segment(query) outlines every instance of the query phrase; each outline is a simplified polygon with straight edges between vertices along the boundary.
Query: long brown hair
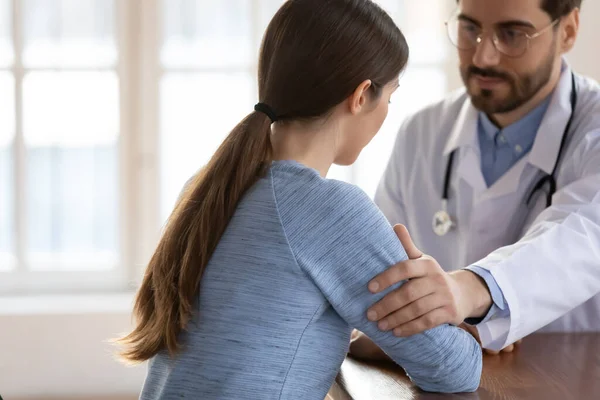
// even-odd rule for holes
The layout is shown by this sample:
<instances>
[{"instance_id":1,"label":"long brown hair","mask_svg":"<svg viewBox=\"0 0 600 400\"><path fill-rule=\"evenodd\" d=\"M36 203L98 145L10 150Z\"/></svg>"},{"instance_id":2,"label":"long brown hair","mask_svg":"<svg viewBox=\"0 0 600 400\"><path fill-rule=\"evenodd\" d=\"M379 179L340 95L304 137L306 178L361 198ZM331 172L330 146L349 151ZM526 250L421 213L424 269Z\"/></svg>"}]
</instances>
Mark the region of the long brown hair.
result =
<instances>
[{"instance_id":1,"label":"long brown hair","mask_svg":"<svg viewBox=\"0 0 600 400\"><path fill-rule=\"evenodd\" d=\"M279 122L323 117L334 107L349 97L360 83L369 78L372 82L372 97L378 100L383 86L397 77L407 64L408 46L402 33L385 12L370 0L287 0L269 23L261 46L258 74L259 101L268 105L275 111ZM161 239L150 261L136 298L134 309L137 325L131 333L118 341L126 347L120 355L129 362L139 362L149 359L165 348L173 356L181 347L180 336L194 313L202 275L242 196L265 172L271 165L270 120L264 113L252 112L232 130L206 166L187 186L168 221Z\"/></svg>"}]
</instances>

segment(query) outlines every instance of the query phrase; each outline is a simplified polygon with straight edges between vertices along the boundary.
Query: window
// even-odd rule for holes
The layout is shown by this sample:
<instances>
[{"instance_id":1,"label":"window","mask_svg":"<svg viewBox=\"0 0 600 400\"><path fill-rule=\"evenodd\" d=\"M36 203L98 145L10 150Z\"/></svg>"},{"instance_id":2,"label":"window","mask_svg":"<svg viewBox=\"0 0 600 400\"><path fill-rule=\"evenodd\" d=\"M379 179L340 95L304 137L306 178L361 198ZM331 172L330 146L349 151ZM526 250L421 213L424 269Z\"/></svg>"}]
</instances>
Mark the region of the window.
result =
<instances>
[{"instance_id":1,"label":"window","mask_svg":"<svg viewBox=\"0 0 600 400\"><path fill-rule=\"evenodd\" d=\"M94 286L104 281L114 283L121 264L119 245L120 236L119 189L120 164L118 46L116 35L116 3L111 0L0 0L0 30L8 26L13 28L0 34L0 108L11 111L0 115L0 261L2 270L14 272L2 283L11 288L44 287L52 281L76 282Z\"/></svg>"},{"instance_id":2,"label":"window","mask_svg":"<svg viewBox=\"0 0 600 400\"><path fill-rule=\"evenodd\" d=\"M123 289L139 277L157 242L161 229L185 181L206 163L227 134L252 108L257 99L256 74L259 45L266 26L283 0L0 0L0 294L7 291L90 290ZM411 47L411 60L390 107L389 117L381 131L352 167L334 167L329 176L357 184L372 196L388 159L400 122L409 113L446 92L447 48L443 20L449 13L446 0L387 0L378 2L391 13L405 33Z\"/></svg>"},{"instance_id":3,"label":"window","mask_svg":"<svg viewBox=\"0 0 600 400\"><path fill-rule=\"evenodd\" d=\"M9 0L0 0L0 109L7 112L0 112L0 271L13 270L16 265L15 253L14 249L15 245L13 235L15 221L13 217L14 200L13 191L14 184L12 144L14 140L15 123L14 88L14 76L7 69L13 62L13 52L11 38L11 9Z\"/></svg>"}]
</instances>

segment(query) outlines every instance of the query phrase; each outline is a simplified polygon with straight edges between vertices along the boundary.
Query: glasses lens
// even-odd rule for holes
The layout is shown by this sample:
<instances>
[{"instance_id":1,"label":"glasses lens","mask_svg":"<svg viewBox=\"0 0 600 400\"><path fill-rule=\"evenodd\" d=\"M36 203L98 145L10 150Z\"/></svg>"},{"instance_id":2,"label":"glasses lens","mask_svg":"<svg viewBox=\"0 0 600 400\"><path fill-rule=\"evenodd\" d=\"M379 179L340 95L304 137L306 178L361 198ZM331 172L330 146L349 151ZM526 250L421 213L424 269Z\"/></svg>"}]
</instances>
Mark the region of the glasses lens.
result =
<instances>
[{"instance_id":1,"label":"glasses lens","mask_svg":"<svg viewBox=\"0 0 600 400\"><path fill-rule=\"evenodd\" d=\"M464 20L460 20L456 17L452 17L447 23L448 34L449 38L453 45L462 50L469 50L473 48L477 45L479 36L481 35L481 29L474 23Z\"/></svg>"},{"instance_id":2,"label":"glasses lens","mask_svg":"<svg viewBox=\"0 0 600 400\"><path fill-rule=\"evenodd\" d=\"M523 32L515 29L507 28L498 28L495 33L496 39L495 44L499 52L511 57L518 57L524 54L528 46L528 40L527 35Z\"/></svg>"}]
</instances>

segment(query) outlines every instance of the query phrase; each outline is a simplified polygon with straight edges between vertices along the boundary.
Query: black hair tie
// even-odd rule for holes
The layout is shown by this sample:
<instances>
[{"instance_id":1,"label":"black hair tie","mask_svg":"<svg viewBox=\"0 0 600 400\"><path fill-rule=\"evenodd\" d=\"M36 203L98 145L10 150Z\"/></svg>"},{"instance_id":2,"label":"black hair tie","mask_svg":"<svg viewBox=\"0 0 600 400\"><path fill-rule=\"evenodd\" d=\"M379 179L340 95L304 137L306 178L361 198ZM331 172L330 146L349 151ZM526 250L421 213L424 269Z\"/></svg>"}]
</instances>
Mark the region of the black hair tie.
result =
<instances>
[{"instance_id":1,"label":"black hair tie","mask_svg":"<svg viewBox=\"0 0 600 400\"><path fill-rule=\"evenodd\" d=\"M257 103L254 107L254 111L260 112L268 116L273 124L275 122L278 120L277 116L275 112L271 107L264 103Z\"/></svg>"}]
</instances>

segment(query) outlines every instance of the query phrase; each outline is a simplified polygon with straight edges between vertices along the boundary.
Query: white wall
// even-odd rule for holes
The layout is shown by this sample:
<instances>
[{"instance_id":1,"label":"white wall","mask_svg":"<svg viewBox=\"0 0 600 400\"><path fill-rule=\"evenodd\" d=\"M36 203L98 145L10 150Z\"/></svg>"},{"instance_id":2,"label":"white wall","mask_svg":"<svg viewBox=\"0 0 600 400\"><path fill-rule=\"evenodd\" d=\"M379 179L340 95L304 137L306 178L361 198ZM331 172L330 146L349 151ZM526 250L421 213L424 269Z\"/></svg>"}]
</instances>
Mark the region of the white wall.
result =
<instances>
[{"instance_id":1,"label":"white wall","mask_svg":"<svg viewBox=\"0 0 600 400\"><path fill-rule=\"evenodd\" d=\"M126 296L84 297L70 297L61 299L41 298L34 300L11 298L0 299L0 394L6 399L52 397L63 399L72 398L79 399L107 395L138 395L146 372L145 366L125 367L114 360L115 347L106 341L130 329L130 317L127 310L131 308L131 295ZM18 309L10 311L10 302Z\"/></svg>"},{"instance_id":2,"label":"white wall","mask_svg":"<svg viewBox=\"0 0 600 400\"><path fill-rule=\"evenodd\" d=\"M36 397L42 395L63 398L70 396L81 398L91 395L135 395L139 393L145 373L145 367L127 368L115 362L112 357L115 348L104 341L130 329L130 301L119 299L116 306L112 297L105 299L93 297L84 302L81 298L71 299L65 311L60 311L64 299L51 302L47 308L48 300L39 300L34 308L17 312L14 308L24 300L0 299L0 394L6 399ZM581 33L575 49L568 57L573 67L579 72L600 80L600 26L596 24L600 11L600 2L596 0L584 0ZM452 59L448 66L450 87L460 86L456 61ZM111 304L105 306L104 300Z\"/></svg>"},{"instance_id":3,"label":"white wall","mask_svg":"<svg viewBox=\"0 0 600 400\"><path fill-rule=\"evenodd\" d=\"M600 82L600 26L598 25L600 14L600 1L596 0L583 0L581 15L580 28L580 34L575 47L568 57L571 64L577 72L589 76Z\"/></svg>"}]
</instances>

